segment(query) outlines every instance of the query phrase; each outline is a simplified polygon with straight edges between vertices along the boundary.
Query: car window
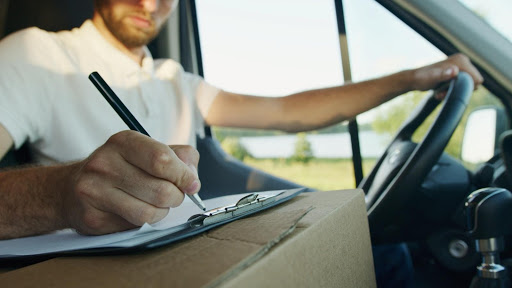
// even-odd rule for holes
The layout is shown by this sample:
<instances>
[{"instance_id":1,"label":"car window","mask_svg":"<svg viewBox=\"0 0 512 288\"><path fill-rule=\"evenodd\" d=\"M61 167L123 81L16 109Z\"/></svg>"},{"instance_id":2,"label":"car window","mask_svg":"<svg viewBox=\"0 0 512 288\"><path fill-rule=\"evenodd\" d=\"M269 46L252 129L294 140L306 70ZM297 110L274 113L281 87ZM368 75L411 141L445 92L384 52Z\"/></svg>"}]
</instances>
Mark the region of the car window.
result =
<instances>
[{"instance_id":1,"label":"car window","mask_svg":"<svg viewBox=\"0 0 512 288\"><path fill-rule=\"evenodd\" d=\"M205 80L228 91L265 96L280 96L304 90L344 84L334 3L330 0L277 1L267 0L256 1L248 0L196 0L197 14ZM329 190L355 187L350 139L345 122L322 130L296 134L287 134L276 131L260 131L212 127L215 136L225 151L249 165L294 182L321 190ZM375 1L369 0L343 0L351 69L353 81L360 81L432 63L447 58L444 54ZM361 149L364 174L367 175L403 121L424 96L426 92L410 92L357 117L359 124ZM446 151L460 160L460 145L462 133L459 127ZM499 102L484 88L480 88L473 97L478 104ZM421 139L423 128L414 139Z\"/></svg>"}]
</instances>

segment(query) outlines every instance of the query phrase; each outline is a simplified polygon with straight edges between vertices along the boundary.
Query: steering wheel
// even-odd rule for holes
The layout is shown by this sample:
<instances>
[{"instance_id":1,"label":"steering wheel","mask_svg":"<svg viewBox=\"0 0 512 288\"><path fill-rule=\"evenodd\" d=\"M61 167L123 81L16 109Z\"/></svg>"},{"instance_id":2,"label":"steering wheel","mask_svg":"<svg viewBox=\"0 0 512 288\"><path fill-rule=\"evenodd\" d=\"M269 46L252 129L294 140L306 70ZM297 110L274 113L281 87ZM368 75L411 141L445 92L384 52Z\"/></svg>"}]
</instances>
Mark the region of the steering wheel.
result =
<instances>
[{"instance_id":1,"label":"steering wheel","mask_svg":"<svg viewBox=\"0 0 512 288\"><path fill-rule=\"evenodd\" d=\"M457 77L449 81L444 103L439 113L421 142L417 144L411 141L412 135L425 120L434 110L440 102L435 97L434 92L423 100L404 123L367 178L363 180L360 186L366 193L366 202L372 238L398 232L402 223L408 223L410 216L404 212L414 207L415 195L424 179L436 164L462 117L473 91L473 80L466 72L460 72Z\"/></svg>"}]
</instances>

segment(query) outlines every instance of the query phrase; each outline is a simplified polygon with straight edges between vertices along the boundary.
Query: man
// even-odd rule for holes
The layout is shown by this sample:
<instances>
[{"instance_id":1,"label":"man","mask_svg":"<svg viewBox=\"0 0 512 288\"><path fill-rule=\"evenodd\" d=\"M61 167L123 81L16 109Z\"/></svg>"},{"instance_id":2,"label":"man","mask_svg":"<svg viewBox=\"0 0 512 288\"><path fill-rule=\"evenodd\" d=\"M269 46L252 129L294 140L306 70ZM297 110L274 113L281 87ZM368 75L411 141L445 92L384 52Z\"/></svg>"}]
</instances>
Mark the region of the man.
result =
<instances>
[{"instance_id":1,"label":"man","mask_svg":"<svg viewBox=\"0 0 512 288\"><path fill-rule=\"evenodd\" d=\"M172 0L96 0L94 16L77 30L49 33L33 28L11 35L0 43L0 66L2 70L0 81L0 158L13 146L17 148L28 139L38 162L53 165L0 172L0 238L10 238L38 234L69 227L85 234L101 234L124 230L160 220L174 207L181 203L185 193L196 194L200 187L196 169L199 156L193 147L196 133L201 133L203 121L216 126L274 129L291 132L318 129L353 117L410 90L428 90L453 77L462 69L471 74L477 86L484 80L465 55L456 55L438 63L372 80L343 86L304 92L279 98L269 98L235 94L213 87L197 76L187 73L173 60L153 61L145 45L156 36L177 2ZM126 129L124 124L87 79L87 74L97 70L112 87L154 139Z\"/></svg>"}]
</instances>

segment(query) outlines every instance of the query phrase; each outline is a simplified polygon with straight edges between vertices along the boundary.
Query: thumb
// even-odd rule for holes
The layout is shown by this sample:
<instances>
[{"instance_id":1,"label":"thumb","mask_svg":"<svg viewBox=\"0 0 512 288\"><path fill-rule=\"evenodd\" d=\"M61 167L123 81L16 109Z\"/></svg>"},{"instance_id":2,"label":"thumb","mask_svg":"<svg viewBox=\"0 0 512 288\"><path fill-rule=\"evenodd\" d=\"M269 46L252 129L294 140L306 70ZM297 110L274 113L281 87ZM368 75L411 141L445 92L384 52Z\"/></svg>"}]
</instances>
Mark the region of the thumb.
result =
<instances>
[{"instance_id":1,"label":"thumb","mask_svg":"<svg viewBox=\"0 0 512 288\"><path fill-rule=\"evenodd\" d=\"M453 65L448 67L443 71L443 72L441 76L442 77L441 81L444 81L449 80L457 76L459 72L459 68L457 66Z\"/></svg>"}]
</instances>

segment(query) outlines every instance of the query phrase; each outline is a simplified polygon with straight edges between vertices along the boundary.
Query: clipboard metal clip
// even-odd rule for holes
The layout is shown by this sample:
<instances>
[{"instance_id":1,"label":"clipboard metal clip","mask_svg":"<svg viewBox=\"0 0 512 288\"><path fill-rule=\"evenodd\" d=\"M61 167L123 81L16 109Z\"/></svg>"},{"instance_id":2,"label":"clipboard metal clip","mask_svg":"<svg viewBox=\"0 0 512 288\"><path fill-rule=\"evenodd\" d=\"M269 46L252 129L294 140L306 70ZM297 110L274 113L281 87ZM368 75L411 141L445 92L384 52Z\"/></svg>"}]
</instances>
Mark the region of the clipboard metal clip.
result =
<instances>
[{"instance_id":1,"label":"clipboard metal clip","mask_svg":"<svg viewBox=\"0 0 512 288\"><path fill-rule=\"evenodd\" d=\"M260 196L256 193L249 194L243 197L235 204L221 207L207 211L204 213L191 216L188 221L191 227L198 227L210 225L219 222L232 218L243 215L250 211L260 209L264 206L277 201L277 197L286 191L282 191L272 195Z\"/></svg>"}]
</instances>

